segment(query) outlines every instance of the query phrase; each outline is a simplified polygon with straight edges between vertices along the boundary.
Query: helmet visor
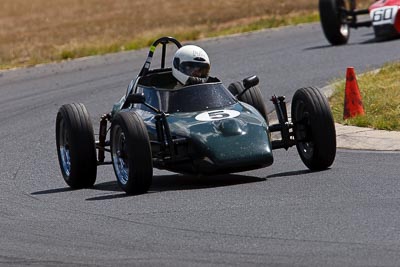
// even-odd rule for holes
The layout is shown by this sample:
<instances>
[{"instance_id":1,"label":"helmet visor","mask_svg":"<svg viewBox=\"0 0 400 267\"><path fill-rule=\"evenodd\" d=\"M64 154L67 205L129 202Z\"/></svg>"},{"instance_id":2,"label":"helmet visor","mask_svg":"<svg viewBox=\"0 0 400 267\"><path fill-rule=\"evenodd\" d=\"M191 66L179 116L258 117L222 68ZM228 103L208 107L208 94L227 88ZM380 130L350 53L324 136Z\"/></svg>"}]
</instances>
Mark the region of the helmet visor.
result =
<instances>
[{"instance_id":1,"label":"helmet visor","mask_svg":"<svg viewBox=\"0 0 400 267\"><path fill-rule=\"evenodd\" d=\"M192 77L207 78L209 74L210 66L208 63L200 62L193 62L185 61L187 62L182 62L179 66L180 73L181 72Z\"/></svg>"}]
</instances>

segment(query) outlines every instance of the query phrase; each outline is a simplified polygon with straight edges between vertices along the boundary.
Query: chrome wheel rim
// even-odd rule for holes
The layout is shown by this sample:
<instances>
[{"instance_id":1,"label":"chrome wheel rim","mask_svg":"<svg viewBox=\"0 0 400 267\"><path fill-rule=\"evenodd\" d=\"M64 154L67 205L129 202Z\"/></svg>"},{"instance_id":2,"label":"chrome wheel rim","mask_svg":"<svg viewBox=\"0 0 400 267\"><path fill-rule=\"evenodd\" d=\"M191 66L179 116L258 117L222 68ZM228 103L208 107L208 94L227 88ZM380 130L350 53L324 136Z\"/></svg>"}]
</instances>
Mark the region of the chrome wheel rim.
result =
<instances>
[{"instance_id":1,"label":"chrome wheel rim","mask_svg":"<svg viewBox=\"0 0 400 267\"><path fill-rule=\"evenodd\" d=\"M303 143L299 143L299 148L302 152L303 156L308 159L312 158L312 156L314 152L314 144L311 142L301 142Z\"/></svg>"},{"instance_id":2,"label":"chrome wheel rim","mask_svg":"<svg viewBox=\"0 0 400 267\"><path fill-rule=\"evenodd\" d=\"M70 148L69 137L69 133L66 128L64 119L61 119L60 124L59 137L59 146L61 165L62 169L66 176L70 176L71 170L71 165Z\"/></svg>"},{"instance_id":3,"label":"chrome wheel rim","mask_svg":"<svg viewBox=\"0 0 400 267\"><path fill-rule=\"evenodd\" d=\"M339 18L341 22L340 29L340 34L345 37L347 37L349 34L349 27L347 21L347 15L344 11L340 11L343 9L346 10L351 7L346 7L346 3L343 1L342 0L339 4L338 8L339 12Z\"/></svg>"},{"instance_id":4,"label":"chrome wheel rim","mask_svg":"<svg viewBox=\"0 0 400 267\"><path fill-rule=\"evenodd\" d=\"M128 155L126 149L126 140L125 135L120 126L116 125L114 129L114 137L112 141L112 154L114 169L116 173L117 178L121 184L126 185L128 181L129 177L129 172Z\"/></svg>"},{"instance_id":5,"label":"chrome wheel rim","mask_svg":"<svg viewBox=\"0 0 400 267\"><path fill-rule=\"evenodd\" d=\"M342 35L347 37L349 33L349 26L346 24L342 24L340 28L340 32Z\"/></svg>"},{"instance_id":6,"label":"chrome wheel rim","mask_svg":"<svg viewBox=\"0 0 400 267\"><path fill-rule=\"evenodd\" d=\"M309 159L311 159L314 153L314 143L311 141L307 141L310 140L311 130L311 121L310 114L306 111L305 110L305 105L306 104L302 103L297 107L296 113L298 114L302 114L300 118L297 118L298 123L296 129L296 139L299 140L297 144L299 150L302 154L304 158ZM306 141L301 141L303 140L308 140Z\"/></svg>"}]
</instances>

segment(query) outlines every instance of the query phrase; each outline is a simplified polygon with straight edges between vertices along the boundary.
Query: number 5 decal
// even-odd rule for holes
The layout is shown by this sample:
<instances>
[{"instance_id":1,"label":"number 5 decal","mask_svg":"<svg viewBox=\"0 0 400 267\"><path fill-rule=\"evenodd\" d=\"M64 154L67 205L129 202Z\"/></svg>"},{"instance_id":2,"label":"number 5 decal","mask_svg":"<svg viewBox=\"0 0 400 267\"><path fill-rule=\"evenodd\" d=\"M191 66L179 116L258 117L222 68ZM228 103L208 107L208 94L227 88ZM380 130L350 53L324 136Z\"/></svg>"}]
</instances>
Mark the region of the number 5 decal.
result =
<instances>
[{"instance_id":1,"label":"number 5 decal","mask_svg":"<svg viewBox=\"0 0 400 267\"><path fill-rule=\"evenodd\" d=\"M233 110L213 110L215 111L210 111L201 113L196 116L195 119L199 121L212 121L219 120L236 117L240 115L240 112Z\"/></svg>"}]
</instances>

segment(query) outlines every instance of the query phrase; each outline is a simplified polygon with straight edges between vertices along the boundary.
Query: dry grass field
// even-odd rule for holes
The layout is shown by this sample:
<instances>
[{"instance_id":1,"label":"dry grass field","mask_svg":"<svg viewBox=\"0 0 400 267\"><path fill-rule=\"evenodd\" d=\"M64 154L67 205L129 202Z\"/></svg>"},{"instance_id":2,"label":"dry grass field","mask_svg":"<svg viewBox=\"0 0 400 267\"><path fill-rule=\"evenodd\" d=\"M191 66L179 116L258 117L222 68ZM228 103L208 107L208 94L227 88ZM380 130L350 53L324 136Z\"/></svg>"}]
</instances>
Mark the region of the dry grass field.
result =
<instances>
[{"instance_id":1,"label":"dry grass field","mask_svg":"<svg viewBox=\"0 0 400 267\"><path fill-rule=\"evenodd\" d=\"M174 0L163 1L151 0L50 0L0 0L0 68L7 68L17 66L24 66L76 57L113 52L147 46L153 39L162 35L169 35L176 36L184 40L190 40L223 34L248 31L263 28L318 20L317 8L318 0L246 0L204 0L200 1Z\"/></svg>"}]
</instances>

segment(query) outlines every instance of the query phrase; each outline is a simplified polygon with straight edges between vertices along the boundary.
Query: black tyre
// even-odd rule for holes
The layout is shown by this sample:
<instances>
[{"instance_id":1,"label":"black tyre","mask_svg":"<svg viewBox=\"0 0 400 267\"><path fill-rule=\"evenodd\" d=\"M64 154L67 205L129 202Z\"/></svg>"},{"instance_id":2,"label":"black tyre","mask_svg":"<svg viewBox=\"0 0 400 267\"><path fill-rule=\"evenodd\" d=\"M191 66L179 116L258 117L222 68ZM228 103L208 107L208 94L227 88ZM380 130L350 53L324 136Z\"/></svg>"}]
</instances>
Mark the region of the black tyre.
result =
<instances>
[{"instance_id":1,"label":"black tyre","mask_svg":"<svg viewBox=\"0 0 400 267\"><path fill-rule=\"evenodd\" d=\"M73 188L83 188L93 186L96 180L97 170L96 150L93 129L89 114L83 104L78 104L74 103L64 105L59 109L56 120L56 141L58 158L62 174L66 183Z\"/></svg>"},{"instance_id":2,"label":"black tyre","mask_svg":"<svg viewBox=\"0 0 400 267\"><path fill-rule=\"evenodd\" d=\"M293 97L291 111L292 120L294 124L294 135L298 152L304 164L311 170L322 170L331 166L335 158L336 152L336 135L334 122L330 107L326 98L317 88L310 87L308 88L303 88L296 91Z\"/></svg>"},{"instance_id":3,"label":"black tyre","mask_svg":"<svg viewBox=\"0 0 400 267\"><path fill-rule=\"evenodd\" d=\"M342 45L347 43L349 38L350 32L349 26L346 21L347 20L347 16L343 9L346 9L345 0L319 0L319 8L321 24L325 35L329 42L333 45Z\"/></svg>"},{"instance_id":4,"label":"black tyre","mask_svg":"<svg viewBox=\"0 0 400 267\"><path fill-rule=\"evenodd\" d=\"M252 106L258 110L267 123L268 124L267 108L260 90L259 86L255 86L240 96L238 100L246 103ZM236 95L240 93L245 90L244 85L240 82L233 82L235 83L231 83L228 87L228 90L234 95Z\"/></svg>"},{"instance_id":5,"label":"black tyre","mask_svg":"<svg viewBox=\"0 0 400 267\"><path fill-rule=\"evenodd\" d=\"M115 173L119 186L128 194L139 194L147 192L152 182L153 171L151 147L146 127L142 119L134 112L119 112L112 121L111 132L111 155Z\"/></svg>"}]
</instances>

